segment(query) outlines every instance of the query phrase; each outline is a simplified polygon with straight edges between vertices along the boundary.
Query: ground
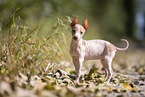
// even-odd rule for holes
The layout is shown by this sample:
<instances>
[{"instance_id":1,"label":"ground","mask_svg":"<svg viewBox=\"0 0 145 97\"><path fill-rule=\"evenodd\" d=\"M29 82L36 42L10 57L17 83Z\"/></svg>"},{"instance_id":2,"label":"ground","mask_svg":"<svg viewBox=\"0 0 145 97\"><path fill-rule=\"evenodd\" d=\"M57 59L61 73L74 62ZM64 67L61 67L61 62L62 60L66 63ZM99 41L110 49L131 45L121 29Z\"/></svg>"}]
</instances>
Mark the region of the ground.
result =
<instances>
[{"instance_id":1,"label":"ground","mask_svg":"<svg viewBox=\"0 0 145 97\"><path fill-rule=\"evenodd\" d=\"M117 52L115 57L113 61L113 69L114 73L110 83L108 84L104 83L105 79L104 74L104 70L100 62L98 61L90 61L84 62L82 70L82 75L79 83L74 83L75 75L74 68L71 62L62 61L61 63L56 65L58 66L52 71L51 72L46 70L48 72L41 73L38 75L30 76L32 75L27 75L27 76L21 73L16 77L16 81L10 81L10 80L9 76L4 78L0 76L0 82L1 80L0 86L1 90L0 91L0 96L2 97L7 96L20 97L24 96L37 97L59 97L57 96L64 97L69 97L67 96L76 97L89 97L100 96L115 97L113 96L120 97L144 97L145 95L145 50L141 49L130 49L132 50L125 51L121 51Z\"/></svg>"}]
</instances>

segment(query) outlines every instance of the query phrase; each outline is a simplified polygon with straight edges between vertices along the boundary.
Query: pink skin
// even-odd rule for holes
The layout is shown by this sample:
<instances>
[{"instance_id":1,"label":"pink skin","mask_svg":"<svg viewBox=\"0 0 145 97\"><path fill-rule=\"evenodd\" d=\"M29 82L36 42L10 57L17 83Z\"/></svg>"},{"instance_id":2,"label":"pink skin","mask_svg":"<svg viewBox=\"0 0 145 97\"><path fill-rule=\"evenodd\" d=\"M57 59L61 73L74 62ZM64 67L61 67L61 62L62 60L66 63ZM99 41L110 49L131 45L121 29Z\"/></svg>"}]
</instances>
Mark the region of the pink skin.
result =
<instances>
[{"instance_id":1,"label":"pink skin","mask_svg":"<svg viewBox=\"0 0 145 97\"><path fill-rule=\"evenodd\" d=\"M81 70L83 62L83 61L87 60L91 60L100 59L103 66L105 70L105 75L107 78L106 82L109 83L109 82L111 78L113 73L111 64L117 50L127 50L127 49L129 46L129 44L127 40L123 39L120 40L127 42L127 46L124 48L119 48L110 43L110 42L103 40L95 39L97 40L83 40L82 38L85 32L88 28L88 26L87 19L84 20L83 25L83 26L79 24L75 24L78 22L78 18L77 17L72 21L71 25L72 29L72 40L71 42L70 53L72 57L73 62L76 72L76 78L75 82L78 82L81 74Z\"/></svg>"}]
</instances>

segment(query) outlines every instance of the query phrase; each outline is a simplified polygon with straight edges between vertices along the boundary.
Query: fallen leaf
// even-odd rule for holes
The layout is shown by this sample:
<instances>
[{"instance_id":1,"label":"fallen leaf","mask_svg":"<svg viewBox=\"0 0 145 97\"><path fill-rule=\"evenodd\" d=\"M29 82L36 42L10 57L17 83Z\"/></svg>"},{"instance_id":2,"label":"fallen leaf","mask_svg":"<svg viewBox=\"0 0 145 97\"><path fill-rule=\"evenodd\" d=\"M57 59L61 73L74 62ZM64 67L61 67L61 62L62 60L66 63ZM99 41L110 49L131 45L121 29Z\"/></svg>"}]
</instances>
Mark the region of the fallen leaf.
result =
<instances>
[{"instance_id":1,"label":"fallen leaf","mask_svg":"<svg viewBox=\"0 0 145 97\"><path fill-rule=\"evenodd\" d=\"M88 76L92 76L90 75L94 73L94 69L92 67L89 72Z\"/></svg>"},{"instance_id":2,"label":"fallen leaf","mask_svg":"<svg viewBox=\"0 0 145 97\"><path fill-rule=\"evenodd\" d=\"M48 84L44 86L44 89L49 90L55 90L55 89L54 85Z\"/></svg>"},{"instance_id":3,"label":"fallen leaf","mask_svg":"<svg viewBox=\"0 0 145 97\"><path fill-rule=\"evenodd\" d=\"M118 93L120 92L116 89L111 90L116 93Z\"/></svg>"},{"instance_id":4,"label":"fallen leaf","mask_svg":"<svg viewBox=\"0 0 145 97\"><path fill-rule=\"evenodd\" d=\"M125 89L130 90L135 90L135 88L132 88L130 84L126 83L123 83L122 87Z\"/></svg>"}]
</instances>

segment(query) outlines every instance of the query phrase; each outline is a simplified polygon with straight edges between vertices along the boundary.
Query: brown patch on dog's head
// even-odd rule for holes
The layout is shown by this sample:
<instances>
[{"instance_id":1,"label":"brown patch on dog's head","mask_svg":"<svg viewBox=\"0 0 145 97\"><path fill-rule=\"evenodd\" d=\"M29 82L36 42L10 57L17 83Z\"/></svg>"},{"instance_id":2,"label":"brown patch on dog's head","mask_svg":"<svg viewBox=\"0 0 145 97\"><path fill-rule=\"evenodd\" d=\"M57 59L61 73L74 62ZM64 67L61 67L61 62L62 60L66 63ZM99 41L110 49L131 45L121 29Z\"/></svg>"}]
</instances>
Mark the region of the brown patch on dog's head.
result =
<instances>
[{"instance_id":1,"label":"brown patch on dog's head","mask_svg":"<svg viewBox=\"0 0 145 97\"><path fill-rule=\"evenodd\" d=\"M112 44L110 44L109 47L108 47L110 52L115 51L116 51L116 47Z\"/></svg>"}]
</instances>

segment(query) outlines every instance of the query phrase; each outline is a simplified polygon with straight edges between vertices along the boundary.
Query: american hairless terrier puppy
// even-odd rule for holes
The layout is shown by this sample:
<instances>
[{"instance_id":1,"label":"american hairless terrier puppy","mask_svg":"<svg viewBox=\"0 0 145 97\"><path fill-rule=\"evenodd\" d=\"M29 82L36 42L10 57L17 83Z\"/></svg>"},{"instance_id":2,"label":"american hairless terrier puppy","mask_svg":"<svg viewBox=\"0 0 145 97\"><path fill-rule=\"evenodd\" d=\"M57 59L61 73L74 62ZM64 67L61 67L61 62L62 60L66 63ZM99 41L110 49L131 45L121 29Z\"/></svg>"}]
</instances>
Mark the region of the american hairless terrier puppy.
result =
<instances>
[{"instance_id":1,"label":"american hairless terrier puppy","mask_svg":"<svg viewBox=\"0 0 145 97\"><path fill-rule=\"evenodd\" d=\"M110 43L110 42L103 40L95 39L97 40L83 40L82 38L85 32L88 28L88 23L86 18L83 22L83 26L79 24L77 24L78 20L78 19L77 15L72 22L71 21L71 25L70 23L72 30L72 38L70 50L70 53L72 57L73 63L75 67L76 73L76 78L75 82L78 82L80 77L81 68L82 68L83 61L88 60L100 59L103 66L105 70L105 75L107 78L106 82L109 83L110 80L112 76L112 72L113 73L111 64L117 50L127 50L127 49L129 45L128 41L124 39L120 39L128 44L127 45L125 48L119 48Z\"/></svg>"}]
</instances>

